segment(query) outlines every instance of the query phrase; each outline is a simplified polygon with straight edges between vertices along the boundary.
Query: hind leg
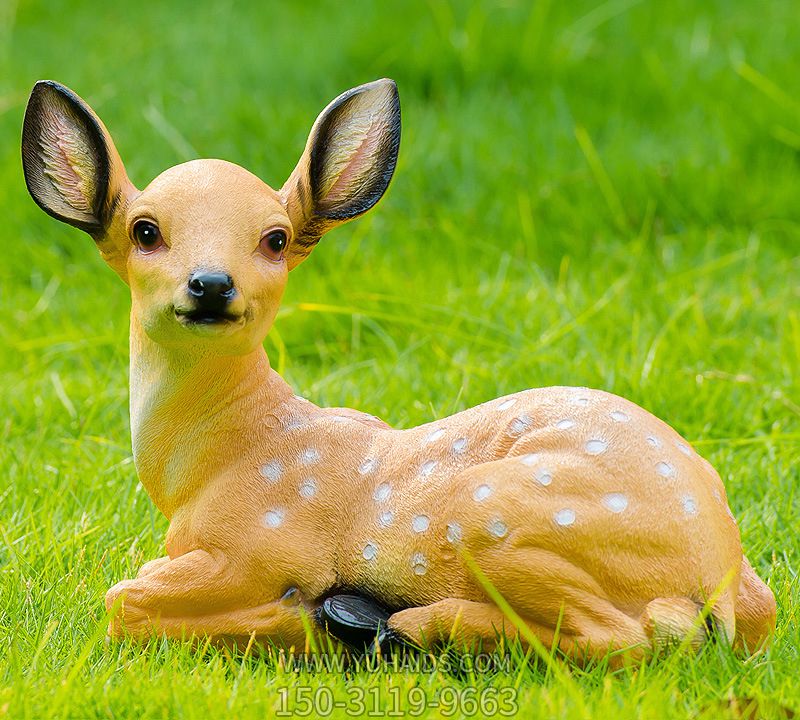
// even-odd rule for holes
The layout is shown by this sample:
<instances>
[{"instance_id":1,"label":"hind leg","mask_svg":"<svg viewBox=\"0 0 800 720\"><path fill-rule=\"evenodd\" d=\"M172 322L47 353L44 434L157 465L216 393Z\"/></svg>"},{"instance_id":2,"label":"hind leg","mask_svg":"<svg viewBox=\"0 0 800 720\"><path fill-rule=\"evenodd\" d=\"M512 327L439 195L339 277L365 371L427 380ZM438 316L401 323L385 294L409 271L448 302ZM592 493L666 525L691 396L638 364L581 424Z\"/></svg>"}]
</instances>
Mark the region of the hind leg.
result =
<instances>
[{"instance_id":1,"label":"hind leg","mask_svg":"<svg viewBox=\"0 0 800 720\"><path fill-rule=\"evenodd\" d=\"M564 610L558 633L558 650L579 663L609 657L609 665L615 667L643 659L653 652L663 652L685 643L696 652L706 640L708 630L700 615L702 606L687 598L658 598L648 603L639 619L634 619L603 599L586 597ZM496 648L501 638L519 639L524 647L529 645L527 636L494 604L449 598L430 605L403 610L390 616L388 627L423 648L452 640L471 649L490 651ZM523 619L524 624L549 651L556 638L556 628Z\"/></svg>"},{"instance_id":2,"label":"hind leg","mask_svg":"<svg viewBox=\"0 0 800 720\"><path fill-rule=\"evenodd\" d=\"M736 646L753 652L757 650L767 642L775 629L776 617L776 603L774 595L770 589L758 576L747 560L743 557L738 593L735 603L736 631Z\"/></svg>"},{"instance_id":3,"label":"hind leg","mask_svg":"<svg viewBox=\"0 0 800 720\"><path fill-rule=\"evenodd\" d=\"M417 645L426 647L450 641L471 647L479 644L483 650L491 650L495 648L499 639L503 636L509 638L515 637L517 632L514 625L497 606L490 603L470 601L454 598L448 598L429 605L410 608L395 613L388 619L388 627Z\"/></svg>"},{"instance_id":4,"label":"hind leg","mask_svg":"<svg viewBox=\"0 0 800 720\"><path fill-rule=\"evenodd\" d=\"M454 641L472 648L479 644L481 650L488 651L495 649L501 638L519 639L524 646L529 646L527 630L533 633L546 649L551 649L556 639L556 628L525 619L523 632L494 604L448 598L427 606L416 607L397 612L389 618L388 627L421 646L426 647L444 642ZM592 611L593 620L582 627L583 633L558 629L558 649L576 660L598 659L609 653L615 654L612 665L619 665L623 657L637 659L645 655L649 647L648 639L640 623L597 598ZM573 608L565 611L565 617ZM568 624L576 625L574 620Z\"/></svg>"},{"instance_id":5,"label":"hind leg","mask_svg":"<svg viewBox=\"0 0 800 720\"><path fill-rule=\"evenodd\" d=\"M707 637L707 627L701 616L702 606L687 598L657 598L648 603L641 616L642 625L649 638L654 651L659 653L686 643L692 649L698 652Z\"/></svg>"},{"instance_id":6,"label":"hind leg","mask_svg":"<svg viewBox=\"0 0 800 720\"><path fill-rule=\"evenodd\" d=\"M653 583L643 582L635 573L623 574L614 563L602 563L602 553L584 555L579 562L542 547L521 546L509 553L507 548L491 547L480 556L481 565L488 579L520 615L547 627L559 625L561 635L580 653L582 647L588 655L596 657L603 652L630 648L628 655L635 658L683 644L696 650L707 637L707 627L701 615L703 591L697 585L697 597L692 597L692 583L667 580L653 593ZM734 605L732 587L727 583L707 593L714 596L713 615L714 626L729 639L734 637ZM664 596L654 598L660 589Z\"/></svg>"},{"instance_id":7,"label":"hind leg","mask_svg":"<svg viewBox=\"0 0 800 720\"><path fill-rule=\"evenodd\" d=\"M493 548L481 555L480 564L488 580L519 614L529 622L550 629L551 633L559 627L559 647L570 655L597 658L609 652L620 654L624 649L631 658L643 657L651 646L636 609L629 613L614 604L604 589L592 574L560 554L547 549L528 546L514 549L511 555L502 548Z\"/></svg>"}]
</instances>

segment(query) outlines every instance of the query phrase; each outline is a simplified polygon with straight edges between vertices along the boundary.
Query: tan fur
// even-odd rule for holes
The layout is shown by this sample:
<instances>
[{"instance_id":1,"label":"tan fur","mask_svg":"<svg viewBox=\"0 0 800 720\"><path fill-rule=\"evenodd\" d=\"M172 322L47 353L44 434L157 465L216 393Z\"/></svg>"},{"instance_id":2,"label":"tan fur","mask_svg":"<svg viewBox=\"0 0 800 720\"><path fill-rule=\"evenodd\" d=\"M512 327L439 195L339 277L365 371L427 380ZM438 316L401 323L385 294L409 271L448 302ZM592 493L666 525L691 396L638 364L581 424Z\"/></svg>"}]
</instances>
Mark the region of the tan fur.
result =
<instances>
[{"instance_id":1,"label":"tan fur","mask_svg":"<svg viewBox=\"0 0 800 720\"><path fill-rule=\"evenodd\" d=\"M166 171L140 193L130 185L114 150L112 179L120 197L98 245L131 289L131 425L136 466L143 486L170 521L165 556L144 566L136 579L123 581L108 591L107 606L122 603L111 634L209 635L218 638L271 640L298 647L306 638L301 616L335 588L354 588L398 609L389 626L420 643L454 637L491 646L499 633L518 634L468 567L471 560L547 647L558 629L560 648L577 656L627 648L640 657L676 638L702 636L695 619L709 598L716 623L732 639L737 630L751 651L767 640L775 621L774 597L742 557L740 538L719 476L674 430L634 404L603 391L562 387L526 390L414 429L396 430L359 411L322 408L297 396L271 368L262 343L277 313L289 269L307 255L320 233L338 224L312 205L309 181L310 148L280 193L240 167L218 160L193 161ZM363 185L365 148L374 153L386 129L387 85L376 84L341 122L350 123L322 187L333 205ZM223 326L188 328L177 321L174 310L188 302L186 279L198 266L231 273L238 293L232 305L242 320ZM256 251L261 232L274 226L313 240L311 245L289 249L281 262L271 262ZM169 247L142 255L130 241L131 226L141 217L157 222ZM353 177L355 190L341 189Z\"/></svg>"}]
</instances>

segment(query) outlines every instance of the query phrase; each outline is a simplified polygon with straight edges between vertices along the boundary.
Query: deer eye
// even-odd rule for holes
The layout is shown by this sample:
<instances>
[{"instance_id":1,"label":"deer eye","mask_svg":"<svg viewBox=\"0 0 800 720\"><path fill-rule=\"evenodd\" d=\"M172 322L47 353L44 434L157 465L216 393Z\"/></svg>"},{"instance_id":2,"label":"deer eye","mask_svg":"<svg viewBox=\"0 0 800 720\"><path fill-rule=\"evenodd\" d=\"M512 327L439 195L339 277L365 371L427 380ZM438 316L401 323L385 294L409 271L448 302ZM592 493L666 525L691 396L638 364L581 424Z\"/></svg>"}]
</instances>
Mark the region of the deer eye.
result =
<instances>
[{"instance_id":1,"label":"deer eye","mask_svg":"<svg viewBox=\"0 0 800 720\"><path fill-rule=\"evenodd\" d=\"M140 220L134 224L132 233L135 241L141 252L146 253L151 253L164 245L163 240L159 228L153 222L146 220Z\"/></svg>"},{"instance_id":2,"label":"deer eye","mask_svg":"<svg viewBox=\"0 0 800 720\"><path fill-rule=\"evenodd\" d=\"M274 262L278 262L282 260L284 251L288 242L288 234L282 229L274 229L265 233L262 237L259 246L260 252L266 257Z\"/></svg>"}]
</instances>

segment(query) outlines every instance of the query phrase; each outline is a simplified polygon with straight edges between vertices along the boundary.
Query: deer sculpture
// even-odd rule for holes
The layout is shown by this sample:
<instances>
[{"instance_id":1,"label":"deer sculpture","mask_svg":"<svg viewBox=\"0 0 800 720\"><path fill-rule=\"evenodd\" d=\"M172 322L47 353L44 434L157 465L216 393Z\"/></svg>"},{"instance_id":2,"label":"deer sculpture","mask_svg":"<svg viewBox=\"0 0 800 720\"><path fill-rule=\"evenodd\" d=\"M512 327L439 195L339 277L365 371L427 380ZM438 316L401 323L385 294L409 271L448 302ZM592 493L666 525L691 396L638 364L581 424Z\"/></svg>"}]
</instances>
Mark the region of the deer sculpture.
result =
<instances>
[{"instance_id":1,"label":"deer sculpture","mask_svg":"<svg viewBox=\"0 0 800 720\"><path fill-rule=\"evenodd\" d=\"M276 316L289 273L305 259L325 232L369 210L383 196L396 166L400 136L400 106L395 82L384 78L346 91L327 106L316 120L298 165L277 192L247 170L223 160L195 160L168 169L140 191L131 183L107 130L89 106L68 88L48 80L35 84L26 110L22 140L24 175L31 196L45 212L90 234L103 258L130 288L130 412L133 454L140 481L169 523L165 556L145 563L135 579L120 581L107 593L107 607L119 609L108 631L115 636L209 637L233 642L253 640L303 648L309 622L331 598L345 598L329 612L346 621L347 593L356 594L353 618L369 618L371 607L387 609L387 635L425 646L452 638L493 648L504 636L525 639L524 626L544 644L575 657L596 658L612 651L641 659L674 639L700 645L713 626L727 639L754 651L767 641L775 624L775 597L743 557L739 533L718 474L677 432L636 405L609 393L584 388L552 387L518 392L416 428L398 430L358 410L319 407L295 394L270 365L262 343ZM502 596L524 625L514 624L491 598L489 586Z\"/></svg>"}]
</instances>

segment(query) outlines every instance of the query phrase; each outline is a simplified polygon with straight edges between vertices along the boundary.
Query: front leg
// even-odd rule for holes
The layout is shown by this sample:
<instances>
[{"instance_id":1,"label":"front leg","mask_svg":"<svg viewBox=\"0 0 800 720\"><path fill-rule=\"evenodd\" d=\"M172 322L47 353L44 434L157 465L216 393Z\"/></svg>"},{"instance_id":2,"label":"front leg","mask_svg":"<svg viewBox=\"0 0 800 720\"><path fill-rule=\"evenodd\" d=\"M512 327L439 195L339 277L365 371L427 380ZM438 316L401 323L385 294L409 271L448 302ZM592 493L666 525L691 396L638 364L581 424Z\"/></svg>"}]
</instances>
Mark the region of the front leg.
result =
<instances>
[{"instance_id":1,"label":"front leg","mask_svg":"<svg viewBox=\"0 0 800 720\"><path fill-rule=\"evenodd\" d=\"M120 604L109 628L109 635L120 637L126 633L142 638L160 635L176 638L195 636L238 639L247 638L255 633L257 639L277 641L285 645L302 645L305 638L303 612L309 612L300 603L296 593L279 600L281 590L277 588L270 599L267 579L257 590L249 586L236 567L224 554L197 549L174 559L160 558L146 564L136 579L122 581L110 589L106 596L106 607L110 610Z\"/></svg>"},{"instance_id":2,"label":"front leg","mask_svg":"<svg viewBox=\"0 0 800 720\"><path fill-rule=\"evenodd\" d=\"M186 614L202 614L216 611L237 602L237 590L242 584L236 582L234 568L223 553L197 549L172 559L165 557L146 563L141 569L136 579L121 581L111 588L106 595L106 606L109 610L118 598L123 597L122 610L135 609L142 611L156 611L166 616Z\"/></svg>"},{"instance_id":3,"label":"front leg","mask_svg":"<svg viewBox=\"0 0 800 720\"><path fill-rule=\"evenodd\" d=\"M137 575L138 579L150 574L161 567L166 563L170 561L170 556L163 556L147 562L141 566Z\"/></svg>"},{"instance_id":4,"label":"front leg","mask_svg":"<svg viewBox=\"0 0 800 720\"><path fill-rule=\"evenodd\" d=\"M243 649L252 639L260 644L275 645L282 648L304 650L308 644L307 624L313 630L312 611L294 602L280 599L253 607L234 608L228 611L211 614L184 616L153 616L145 614L134 608L132 614L127 610L124 626L114 636L119 637L125 634L144 640L159 636L181 641L206 638L216 642L229 643ZM303 615L307 618L304 624Z\"/></svg>"}]
</instances>

